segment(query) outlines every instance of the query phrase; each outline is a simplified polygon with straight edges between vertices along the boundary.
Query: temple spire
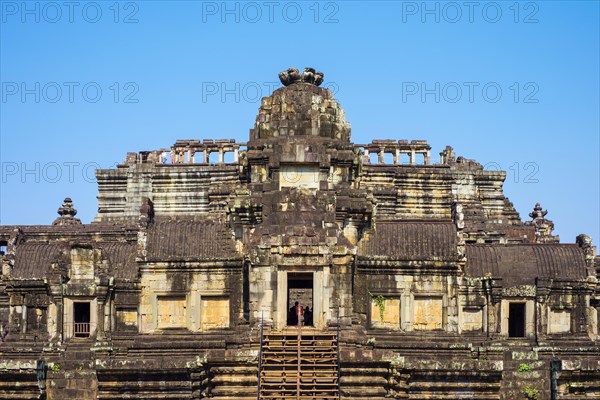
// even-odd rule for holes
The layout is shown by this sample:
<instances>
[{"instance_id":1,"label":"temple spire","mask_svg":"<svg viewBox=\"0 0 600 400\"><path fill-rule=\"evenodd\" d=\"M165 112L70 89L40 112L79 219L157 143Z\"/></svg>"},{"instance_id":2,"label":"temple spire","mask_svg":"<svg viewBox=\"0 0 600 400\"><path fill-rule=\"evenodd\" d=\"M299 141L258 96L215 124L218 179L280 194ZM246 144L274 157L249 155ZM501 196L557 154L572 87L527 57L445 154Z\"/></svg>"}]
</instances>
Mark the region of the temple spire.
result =
<instances>
[{"instance_id":1,"label":"temple spire","mask_svg":"<svg viewBox=\"0 0 600 400\"><path fill-rule=\"evenodd\" d=\"M78 225L82 224L79 218L74 218L78 211L73 207L73 203L70 197L66 197L62 205L57 212L59 216L53 223L53 225L57 225L61 226L64 225Z\"/></svg>"},{"instance_id":2,"label":"temple spire","mask_svg":"<svg viewBox=\"0 0 600 400\"><path fill-rule=\"evenodd\" d=\"M551 235L554 229L554 225L553 221L545 218L548 212L547 210L543 210L540 203L536 203L536 204L533 210L529 215L533 220L525 223L525 225L532 226L535 228L535 233L537 242L544 243L559 243L559 235Z\"/></svg>"}]
</instances>

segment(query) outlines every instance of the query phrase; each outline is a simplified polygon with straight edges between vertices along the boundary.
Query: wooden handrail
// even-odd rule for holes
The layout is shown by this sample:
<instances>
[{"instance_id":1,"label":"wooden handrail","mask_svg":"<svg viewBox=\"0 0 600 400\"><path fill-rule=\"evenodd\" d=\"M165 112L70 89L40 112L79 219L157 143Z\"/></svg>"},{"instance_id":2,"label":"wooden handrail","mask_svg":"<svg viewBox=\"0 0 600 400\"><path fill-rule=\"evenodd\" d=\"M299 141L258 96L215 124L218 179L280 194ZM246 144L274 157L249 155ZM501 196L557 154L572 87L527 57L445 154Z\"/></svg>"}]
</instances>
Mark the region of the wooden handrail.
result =
<instances>
[{"instance_id":1,"label":"wooden handrail","mask_svg":"<svg viewBox=\"0 0 600 400\"><path fill-rule=\"evenodd\" d=\"M74 322L74 336L77 337L89 337L91 332L91 324L88 322Z\"/></svg>"}]
</instances>

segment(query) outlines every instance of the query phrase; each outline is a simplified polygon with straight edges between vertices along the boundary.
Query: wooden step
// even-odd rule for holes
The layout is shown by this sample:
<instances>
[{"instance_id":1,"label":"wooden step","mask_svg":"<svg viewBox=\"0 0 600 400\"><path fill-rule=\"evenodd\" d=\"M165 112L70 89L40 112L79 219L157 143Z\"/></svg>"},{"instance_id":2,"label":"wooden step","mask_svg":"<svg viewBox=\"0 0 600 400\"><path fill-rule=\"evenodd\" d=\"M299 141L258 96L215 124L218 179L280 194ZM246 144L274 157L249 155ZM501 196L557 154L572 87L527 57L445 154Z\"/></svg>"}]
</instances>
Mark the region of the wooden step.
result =
<instances>
[{"instance_id":1,"label":"wooden step","mask_svg":"<svg viewBox=\"0 0 600 400\"><path fill-rule=\"evenodd\" d=\"M338 361L337 335L329 333L313 332L297 334L288 333L282 334L268 334L263 337L260 371L260 400L267 400L283 399L322 400L338 400L338 382L339 378Z\"/></svg>"}]
</instances>

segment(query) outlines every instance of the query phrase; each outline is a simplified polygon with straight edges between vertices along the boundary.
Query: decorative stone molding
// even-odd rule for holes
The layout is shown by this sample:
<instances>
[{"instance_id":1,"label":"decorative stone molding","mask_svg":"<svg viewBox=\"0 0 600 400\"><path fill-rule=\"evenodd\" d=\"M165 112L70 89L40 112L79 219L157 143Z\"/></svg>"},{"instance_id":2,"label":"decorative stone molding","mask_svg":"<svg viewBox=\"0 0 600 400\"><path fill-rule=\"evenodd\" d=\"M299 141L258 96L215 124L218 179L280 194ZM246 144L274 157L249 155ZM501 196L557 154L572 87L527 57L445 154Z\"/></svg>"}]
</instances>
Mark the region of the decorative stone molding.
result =
<instances>
[{"instance_id":1,"label":"decorative stone molding","mask_svg":"<svg viewBox=\"0 0 600 400\"><path fill-rule=\"evenodd\" d=\"M543 210L540 203L536 203L536 204L533 210L529 215L533 220L525 223L526 226L533 226L535 229L535 233L537 242L542 243L559 243L559 235L552 235L552 231L554 230L554 223L550 220L545 218L548 212L547 210Z\"/></svg>"},{"instance_id":2,"label":"decorative stone molding","mask_svg":"<svg viewBox=\"0 0 600 400\"><path fill-rule=\"evenodd\" d=\"M592 244L592 238L585 234L581 234L576 237L576 242L579 247L583 250L585 256L587 268L588 276L595 277L596 273L595 267L596 249Z\"/></svg>"},{"instance_id":3,"label":"decorative stone molding","mask_svg":"<svg viewBox=\"0 0 600 400\"><path fill-rule=\"evenodd\" d=\"M456 155L452 146L446 146L446 147L443 151L439 153L440 157L440 164L452 164L456 162Z\"/></svg>"},{"instance_id":4,"label":"decorative stone molding","mask_svg":"<svg viewBox=\"0 0 600 400\"><path fill-rule=\"evenodd\" d=\"M70 197L66 197L62 205L57 212L60 216L53 223L53 225L57 225L61 226L66 225L82 225L81 220L75 217L77 210L73 207L73 203Z\"/></svg>"},{"instance_id":5,"label":"decorative stone molding","mask_svg":"<svg viewBox=\"0 0 600 400\"><path fill-rule=\"evenodd\" d=\"M452 204L452 217L457 229L457 250L459 257L462 261L466 261L466 239L467 235L464 231L465 224L464 219L463 205L457 201Z\"/></svg>"},{"instance_id":6,"label":"decorative stone molding","mask_svg":"<svg viewBox=\"0 0 600 400\"><path fill-rule=\"evenodd\" d=\"M287 70L283 71L279 74L279 78L281 82L284 86L288 86L292 84L302 82L318 86L322 83L324 78L324 74L315 70L314 68L304 68L304 71L301 75L297 68L288 68Z\"/></svg>"}]
</instances>

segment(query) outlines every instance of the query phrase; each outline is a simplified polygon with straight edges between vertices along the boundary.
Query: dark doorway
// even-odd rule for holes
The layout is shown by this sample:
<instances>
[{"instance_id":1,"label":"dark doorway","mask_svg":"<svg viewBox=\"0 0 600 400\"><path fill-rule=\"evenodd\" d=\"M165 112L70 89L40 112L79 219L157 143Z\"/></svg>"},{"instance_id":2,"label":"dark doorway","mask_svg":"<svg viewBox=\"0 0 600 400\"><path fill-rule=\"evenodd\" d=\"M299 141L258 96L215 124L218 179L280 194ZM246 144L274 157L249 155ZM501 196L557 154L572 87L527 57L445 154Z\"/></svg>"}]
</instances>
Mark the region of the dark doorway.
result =
<instances>
[{"instance_id":1,"label":"dark doorway","mask_svg":"<svg viewBox=\"0 0 600 400\"><path fill-rule=\"evenodd\" d=\"M525 303L510 303L509 306L509 337L525 337Z\"/></svg>"},{"instance_id":2,"label":"dark doorway","mask_svg":"<svg viewBox=\"0 0 600 400\"><path fill-rule=\"evenodd\" d=\"M75 337L90 337L90 302L73 302L74 311L74 331Z\"/></svg>"},{"instance_id":3,"label":"dark doorway","mask_svg":"<svg viewBox=\"0 0 600 400\"><path fill-rule=\"evenodd\" d=\"M287 326L294 326L300 324L304 326L313 326L313 273L288 273L288 309Z\"/></svg>"}]
</instances>

